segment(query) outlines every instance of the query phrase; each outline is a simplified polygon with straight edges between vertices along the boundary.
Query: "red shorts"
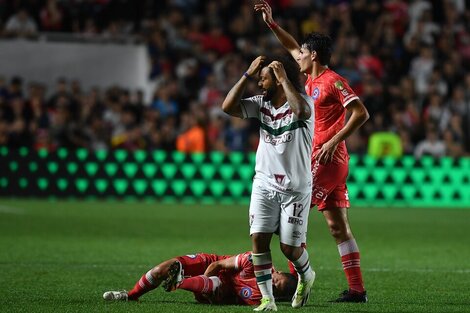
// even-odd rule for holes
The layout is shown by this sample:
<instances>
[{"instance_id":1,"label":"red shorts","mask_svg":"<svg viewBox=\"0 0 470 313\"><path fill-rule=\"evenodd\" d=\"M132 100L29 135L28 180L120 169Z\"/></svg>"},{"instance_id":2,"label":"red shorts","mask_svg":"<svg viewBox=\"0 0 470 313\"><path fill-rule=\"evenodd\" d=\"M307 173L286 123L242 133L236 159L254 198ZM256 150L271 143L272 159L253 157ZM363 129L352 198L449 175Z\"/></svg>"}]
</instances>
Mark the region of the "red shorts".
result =
<instances>
[{"instance_id":1,"label":"red shorts","mask_svg":"<svg viewBox=\"0 0 470 313\"><path fill-rule=\"evenodd\" d=\"M231 257L232 256L201 253L197 253L199 254L181 256L175 258L180 261L184 270L184 276L194 276L203 275L208 266L212 263L221 260Z\"/></svg>"},{"instance_id":2,"label":"red shorts","mask_svg":"<svg viewBox=\"0 0 470 313\"><path fill-rule=\"evenodd\" d=\"M349 170L348 162L340 164L331 162L322 166L318 161L312 161L312 175L313 183L311 207L317 205L320 212L325 209L340 208L349 208L350 205L346 183Z\"/></svg>"}]
</instances>

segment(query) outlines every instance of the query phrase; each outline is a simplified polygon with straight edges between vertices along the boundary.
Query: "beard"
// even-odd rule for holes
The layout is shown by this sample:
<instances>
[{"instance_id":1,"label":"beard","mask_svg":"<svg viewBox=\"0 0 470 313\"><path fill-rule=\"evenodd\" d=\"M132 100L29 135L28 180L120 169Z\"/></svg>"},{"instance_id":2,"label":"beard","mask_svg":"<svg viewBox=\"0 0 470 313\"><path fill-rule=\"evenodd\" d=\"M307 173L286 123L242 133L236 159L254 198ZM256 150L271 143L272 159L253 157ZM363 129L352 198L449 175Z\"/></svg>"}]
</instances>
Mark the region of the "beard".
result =
<instances>
[{"instance_id":1,"label":"beard","mask_svg":"<svg viewBox=\"0 0 470 313\"><path fill-rule=\"evenodd\" d=\"M276 87L272 86L274 87L269 87L268 89L264 90L263 97L263 101L268 102L266 101L271 101L273 97L276 92Z\"/></svg>"}]
</instances>

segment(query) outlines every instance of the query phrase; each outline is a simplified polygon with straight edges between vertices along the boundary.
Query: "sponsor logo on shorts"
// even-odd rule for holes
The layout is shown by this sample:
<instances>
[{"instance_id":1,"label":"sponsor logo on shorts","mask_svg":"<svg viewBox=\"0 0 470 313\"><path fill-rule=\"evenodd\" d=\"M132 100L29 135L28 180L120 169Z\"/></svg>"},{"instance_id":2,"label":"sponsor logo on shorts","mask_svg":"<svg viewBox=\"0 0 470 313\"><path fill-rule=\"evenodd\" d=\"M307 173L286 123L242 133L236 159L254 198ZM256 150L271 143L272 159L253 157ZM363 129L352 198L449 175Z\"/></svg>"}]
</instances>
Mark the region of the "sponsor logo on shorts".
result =
<instances>
[{"instance_id":1,"label":"sponsor logo on shorts","mask_svg":"<svg viewBox=\"0 0 470 313\"><path fill-rule=\"evenodd\" d=\"M293 234L293 238L300 239L302 234L302 233L298 231L294 231Z\"/></svg>"},{"instance_id":2,"label":"sponsor logo on shorts","mask_svg":"<svg viewBox=\"0 0 470 313\"><path fill-rule=\"evenodd\" d=\"M242 298L247 299L251 297L252 293L252 292L251 288L247 287L245 287L241 289L239 294Z\"/></svg>"},{"instance_id":3,"label":"sponsor logo on shorts","mask_svg":"<svg viewBox=\"0 0 470 313\"><path fill-rule=\"evenodd\" d=\"M296 225L303 225L303 220L295 217L289 217L288 219L288 223Z\"/></svg>"},{"instance_id":4,"label":"sponsor logo on shorts","mask_svg":"<svg viewBox=\"0 0 470 313\"><path fill-rule=\"evenodd\" d=\"M254 214L250 214L249 219L249 226L251 227L253 223L255 216Z\"/></svg>"}]
</instances>

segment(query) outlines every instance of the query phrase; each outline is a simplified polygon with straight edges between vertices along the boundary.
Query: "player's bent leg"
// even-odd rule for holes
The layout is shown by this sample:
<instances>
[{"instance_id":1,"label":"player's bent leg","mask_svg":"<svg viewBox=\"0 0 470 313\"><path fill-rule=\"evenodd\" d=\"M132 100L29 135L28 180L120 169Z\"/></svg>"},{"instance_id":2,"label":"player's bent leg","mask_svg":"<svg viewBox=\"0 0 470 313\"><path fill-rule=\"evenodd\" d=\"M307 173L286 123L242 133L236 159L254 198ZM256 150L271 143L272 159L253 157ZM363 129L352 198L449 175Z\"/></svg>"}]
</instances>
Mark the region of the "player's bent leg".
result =
<instances>
[{"instance_id":1,"label":"player's bent leg","mask_svg":"<svg viewBox=\"0 0 470 313\"><path fill-rule=\"evenodd\" d=\"M286 257L291 260L294 266L296 271L299 275L298 280L296 291L292 299L292 308L299 308L305 305L308 301L315 279L315 273L312 269L310 265L309 256L307 251L302 247L296 247L288 245L281 243L281 249Z\"/></svg>"},{"instance_id":2,"label":"player's bent leg","mask_svg":"<svg viewBox=\"0 0 470 313\"><path fill-rule=\"evenodd\" d=\"M174 258L163 262L153 268L146 273L137 281L132 290L128 291L128 300L137 300L144 294L156 288L166 279L168 275L168 271L171 264L177 260Z\"/></svg>"},{"instance_id":3,"label":"player's bent leg","mask_svg":"<svg viewBox=\"0 0 470 313\"><path fill-rule=\"evenodd\" d=\"M163 283L162 286L164 290L168 292L176 290L178 286L183 280L184 275L183 271L183 267L180 261L176 260L169 266L167 273L167 277Z\"/></svg>"},{"instance_id":4,"label":"player's bent leg","mask_svg":"<svg viewBox=\"0 0 470 313\"><path fill-rule=\"evenodd\" d=\"M137 301L139 297L148 292L156 288L161 284L163 280L167 278L169 266L174 262L178 260L175 259L171 259L161 263L150 270L143 275L135 284L132 290L128 291L108 291L103 294L103 298L108 301L114 301L118 300L125 301L129 300L132 301Z\"/></svg>"}]
</instances>

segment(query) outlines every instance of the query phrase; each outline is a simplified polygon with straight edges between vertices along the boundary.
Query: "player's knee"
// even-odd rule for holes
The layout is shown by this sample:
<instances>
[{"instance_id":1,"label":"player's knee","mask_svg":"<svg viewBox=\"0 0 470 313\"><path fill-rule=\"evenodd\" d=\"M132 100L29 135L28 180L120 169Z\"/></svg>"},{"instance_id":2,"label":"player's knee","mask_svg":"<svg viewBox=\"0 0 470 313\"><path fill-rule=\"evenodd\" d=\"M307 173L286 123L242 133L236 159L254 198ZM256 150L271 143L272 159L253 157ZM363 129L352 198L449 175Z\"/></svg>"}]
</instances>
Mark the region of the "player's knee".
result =
<instances>
[{"instance_id":1,"label":"player's knee","mask_svg":"<svg viewBox=\"0 0 470 313\"><path fill-rule=\"evenodd\" d=\"M288 245L281 243L280 246L280 248L283 253L289 260L296 259L298 258L299 250L298 252L299 247L296 247Z\"/></svg>"},{"instance_id":2,"label":"player's knee","mask_svg":"<svg viewBox=\"0 0 470 313\"><path fill-rule=\"evenodd\" d=\"M352 238L353 238L353 236L349 228L350 227L343 227L340 225L332 225L330 228L330 232L333 237L338 244L342 242L346 241Z\"/></svg>"},{"instance_id":3,"label":"player's knee","mask_svg":"<svg viewBox=\"0 0 470 313\"><path fill-rule=\"evenodd\" d=\"M329 222L328 224L331 235L335 238L341 238L345 236L346 234L346 230L347 228L340 224L339 223Z\"/></svg>"},{"instance_id":4,"label":"player's knee","mask_svg":"<svg viewBox=\"0 0 470 313\"><path fill-rule=\"evenodd\" d=\"M167 272L167 270L163 269L162 266L155 266L150 272L153 278L158 279L162 279L166 278Z\"/></svg>"},{"instance_id":5,"label":"player's knee","mask_svg":"<svg viewBox=\"0 0 470 313\"><path fill-rule=\"evenodd\" d=\"M254 249L255 250L259 252L259 251L266 252L264 251L269 251L270 241L270 237L266 236L266 234L262 233L256 233L251 235Z\"/></svg>"}]
</instances>

